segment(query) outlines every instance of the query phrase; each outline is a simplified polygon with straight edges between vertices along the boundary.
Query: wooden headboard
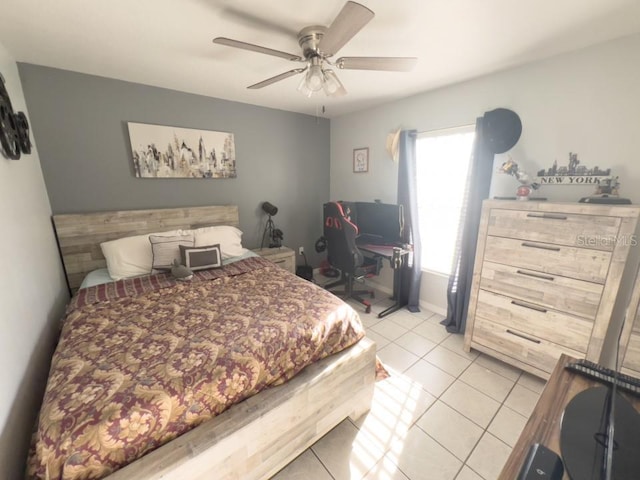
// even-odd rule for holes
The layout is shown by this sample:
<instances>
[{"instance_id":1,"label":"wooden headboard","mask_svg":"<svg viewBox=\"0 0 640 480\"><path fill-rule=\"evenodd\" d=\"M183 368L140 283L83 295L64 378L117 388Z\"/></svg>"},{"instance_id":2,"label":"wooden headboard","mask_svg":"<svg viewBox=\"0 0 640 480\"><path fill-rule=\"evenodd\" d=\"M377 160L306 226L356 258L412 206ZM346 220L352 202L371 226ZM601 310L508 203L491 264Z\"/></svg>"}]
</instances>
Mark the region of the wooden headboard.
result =
<instances>
[{"instance_id":1,"label":"wooden headboard","mask_svg":"<svg viewBox=\"0 0 640 480\"><path fill-rule=\"evenodd\" d=\"M192 207L180 208L144 210L130 210L106 212L73 214L61 214L53 216L53 222L66 275L68 285L71 292L76 291L87 273L93 270L106 267L106 262L100 247L100 243L107 241L129 236L180 229L189 229L217 225L226 225L239 226L238 208L234 205L221 206Z\"/></svg>"}]
</instances>

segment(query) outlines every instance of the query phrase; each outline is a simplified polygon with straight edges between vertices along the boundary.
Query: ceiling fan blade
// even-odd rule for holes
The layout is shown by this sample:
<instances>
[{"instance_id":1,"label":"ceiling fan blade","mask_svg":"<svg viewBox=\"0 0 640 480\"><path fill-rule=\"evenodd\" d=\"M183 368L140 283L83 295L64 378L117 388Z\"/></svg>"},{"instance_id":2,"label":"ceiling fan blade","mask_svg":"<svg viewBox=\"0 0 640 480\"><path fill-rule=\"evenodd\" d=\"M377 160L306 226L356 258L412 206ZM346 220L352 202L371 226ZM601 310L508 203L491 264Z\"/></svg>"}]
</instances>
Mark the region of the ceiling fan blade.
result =
<instances>
[{"instance_id":1,"label":"ceiling fan blade","mask_svg":"<svg viewBox=\"0 0 640 480\"><path fill-rule=\"evenodd\" d=\"M259 89L285 79L303 72L307 69L305 68L301 68L288 71L265 80L255 84L246 88L250 89Z\"/></svg>"},{"instance_id":2,"label":"ceiling fan blade","mask_svg":"<svg viewBox=\"0 0 640 480\"><path fill-rule=\"evenodd\" d=\"M244 42L223 37L215 37L212 42L223 45L247 50L287 59L293 61L299 61L303 60L300 56L293 54L260 46Z\"/></svg>"},{"instance_id":3,"label":"ceiling fan blade","mask_svg":"<svg viewBox=\"0 0 640 480\"><path fill-rule=\"evenodd\" d=\"M413 69L417 62L417 58L413 57L341 57L334 63L338 68L343 69L368 70L391 71L409 71Z\"/></svg>"},{"instance_id":4,"label":"ceiling fan blade","mask_svg":"<svg viewBox=\"0 0 640 480\"><path fill-rule=\"evenodd\" d=\"M367 24L375 16L374 12L362 5L352 1L348 1L334 20L325 33L319 44L319 50L327 56L330 56L336 53Z\"/></svg>"}]
</instances>

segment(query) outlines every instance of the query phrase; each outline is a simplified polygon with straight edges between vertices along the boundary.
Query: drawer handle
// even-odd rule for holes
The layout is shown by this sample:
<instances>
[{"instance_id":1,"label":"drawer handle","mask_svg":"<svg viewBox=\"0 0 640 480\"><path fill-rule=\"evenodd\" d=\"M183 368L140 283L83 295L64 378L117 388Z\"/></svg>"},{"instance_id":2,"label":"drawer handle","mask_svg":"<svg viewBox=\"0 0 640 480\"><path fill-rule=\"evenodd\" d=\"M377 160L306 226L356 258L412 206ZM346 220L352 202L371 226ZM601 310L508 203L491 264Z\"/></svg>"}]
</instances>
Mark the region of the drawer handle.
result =
<instances>
[{"instance_id":1,"label":"drawer handle","mask_svg":"<svg viewBox=\"0 0 640 480\"><path fill-rule=\"evenodd\" d=\"M547 309L540 307L536 305L526 303L515 300L511 300L511 304L525 308L526 308L537 311L543 313L547 313Z\"/></svg>"},{"instance_id":2,"label":"drawer handle","mask_svg":"<svg viewBox=\"0 0 640 480\"><path fill-rule=\"evenodd\" d=\"M534 218L549 219L562 220L566 220L569 218L565 215L549 213L541 213L543 214L535 213L529 213L526 217Z\"/></svg>"},{"instance_id":3,"label":"drawer handle","mask_svg":"<svg viewBox=\"0 0 640 480\"><path fill-rule=\"evenodd\" d=\"M527 336L518 332L513 331L507 328L506 332L510 334L529 341L538 344L542 343L541 342L540 340L533 338Z\"/></svg>"},{"instance_id":4,"label":"drawer handle","mask_svg":"<svg viewBox=\"0 0 640 480\"><path fill-rule=\"evenodd\" d=\"M276 260L272 262L276 264L285 263L286 260Z\"/></svg>"},{"instance_id":5,"label":"drawer handle","mask_svg":"<svg viewBox=\"0 0 640 480\"><path fill-rule=\"evenodd\" d=\"M545 280L553 281L555 277L551 276L537 273L524 271L522 270L517 270L517 274L528 276Z\"/></svg>"},{"instance_id":6,"label":"drawer handle","mask_svg":"<svg viewBox=\"0 0 640 480\"><path fill-rule=\"evenodd\" d=\"M556 251L561 251L560 247L555 247L528 242L522 242L521 246L525 247L536 248L545 250Z\"/></svg>"}]
</instances>

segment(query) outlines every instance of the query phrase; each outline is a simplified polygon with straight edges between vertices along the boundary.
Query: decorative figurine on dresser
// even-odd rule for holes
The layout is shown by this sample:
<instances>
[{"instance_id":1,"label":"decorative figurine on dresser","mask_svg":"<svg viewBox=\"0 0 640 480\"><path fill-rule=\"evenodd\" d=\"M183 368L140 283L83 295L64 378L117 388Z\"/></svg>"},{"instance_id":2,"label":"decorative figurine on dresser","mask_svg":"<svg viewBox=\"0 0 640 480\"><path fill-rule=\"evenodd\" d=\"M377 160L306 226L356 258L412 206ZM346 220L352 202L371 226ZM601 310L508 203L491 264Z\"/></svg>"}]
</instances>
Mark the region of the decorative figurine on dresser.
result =
<instances>
[{"instance_id":1,"label":"decorative figurine on dresser","mask_svg":"<svg viewBox=\"0 0 640 480\"><path fill-rule=\"evenodd\" d=\"M640 213L640 207L628 206L486 200L483 204L465 335L465 350L474 348L543 378L548 378L561 354L599 362L610 322L619 329L628 298L622 286L632 284L638 265L636 255L631 255Z\"/></svg>"}]
</instances>

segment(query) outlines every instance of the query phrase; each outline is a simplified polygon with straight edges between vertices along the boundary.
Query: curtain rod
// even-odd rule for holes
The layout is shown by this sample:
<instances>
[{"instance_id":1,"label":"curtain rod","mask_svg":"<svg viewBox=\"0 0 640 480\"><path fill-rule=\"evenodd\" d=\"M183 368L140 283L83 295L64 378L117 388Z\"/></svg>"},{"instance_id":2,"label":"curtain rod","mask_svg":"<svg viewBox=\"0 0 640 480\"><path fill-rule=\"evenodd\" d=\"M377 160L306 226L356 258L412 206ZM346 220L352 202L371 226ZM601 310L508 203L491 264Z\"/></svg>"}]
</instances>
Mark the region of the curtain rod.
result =
<instances>
[{"instance_id":1,"label":"curtain rod","mask_svg":"<svg viewBox=\"0 0 640 480\"><path fill-rule=\"evenodd\" d=\"M451 127L447 127L439 129L423 131L418 131L418 136L429 135L439 135L444 134L448 132L453 133L459 130L465 130L469 128L475 128L475 124L467 124L461 125Z\"/></svg>"}]
</instances>

